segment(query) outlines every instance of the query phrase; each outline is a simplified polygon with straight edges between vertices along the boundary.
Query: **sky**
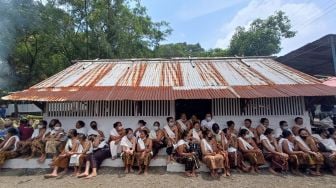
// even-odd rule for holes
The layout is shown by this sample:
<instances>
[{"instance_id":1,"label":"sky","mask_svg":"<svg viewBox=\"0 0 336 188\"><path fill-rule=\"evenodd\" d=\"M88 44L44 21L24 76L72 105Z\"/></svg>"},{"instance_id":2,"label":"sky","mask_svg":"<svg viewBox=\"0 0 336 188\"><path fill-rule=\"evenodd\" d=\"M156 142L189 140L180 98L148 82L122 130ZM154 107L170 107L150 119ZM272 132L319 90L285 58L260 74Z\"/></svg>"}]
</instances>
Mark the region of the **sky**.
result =
<instances>
[{"instance_id":1,"label":"sky","mask_svg":"<svg viewBox=\"0 0 336 188\"><path fill-rule=\"evenodd\" d=\"M323 36L331 33L336 34L336 0L141 0L142 4L147 8L148 14L154 21L159 21L163 20L169 22L173 32L164 43L174 43L179 42L196 43L200 43L202 47L206 49L215 48L227 48L231 38L237 26L248 26L255 18L266 18L271 15L276 11L280 10L284 11L291 21L293 28L297 33L294 38L287 39L283 39L281 44L282 50L278 55L283 55Z\"/></svg>"}]
</instances>

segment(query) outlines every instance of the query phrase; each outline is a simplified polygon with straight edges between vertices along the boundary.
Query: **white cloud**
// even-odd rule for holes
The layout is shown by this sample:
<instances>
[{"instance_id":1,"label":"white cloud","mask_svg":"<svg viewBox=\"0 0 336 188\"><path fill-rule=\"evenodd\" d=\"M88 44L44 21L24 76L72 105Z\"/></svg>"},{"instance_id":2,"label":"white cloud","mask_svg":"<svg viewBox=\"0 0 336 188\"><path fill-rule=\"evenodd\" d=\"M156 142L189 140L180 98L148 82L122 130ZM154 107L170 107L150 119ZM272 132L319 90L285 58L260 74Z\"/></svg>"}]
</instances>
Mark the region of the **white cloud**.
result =
<instances>
[{"instance_id":1,"label":"white cloud","mask_svg":"<svg viewBox=\"0 0 336 188\"><path fill-rule=\"evenodd\" d=\"M322 9L314 3L302 3L286 2L283 0L266 0L262 1L258 0L252 0L247 6L243 8L238 12L229 23L224 24L221 29L221 37L218 38L216 42L215 47L223 48L228 47L231 38L237 26L248 26L254 19L259 18L265 18L271 15L276 11L280 10L284 11L291 21L294 30L298 31L297 35L293 38L283 40L281 54L289 51L299 47L309 42L309 39L314 40L323 35L328 34L330 27L328 27L328 19L321 19L315 20L314 24L305 24L310 22L319 16L323 14Z\"/></svg>"}]
</instances>

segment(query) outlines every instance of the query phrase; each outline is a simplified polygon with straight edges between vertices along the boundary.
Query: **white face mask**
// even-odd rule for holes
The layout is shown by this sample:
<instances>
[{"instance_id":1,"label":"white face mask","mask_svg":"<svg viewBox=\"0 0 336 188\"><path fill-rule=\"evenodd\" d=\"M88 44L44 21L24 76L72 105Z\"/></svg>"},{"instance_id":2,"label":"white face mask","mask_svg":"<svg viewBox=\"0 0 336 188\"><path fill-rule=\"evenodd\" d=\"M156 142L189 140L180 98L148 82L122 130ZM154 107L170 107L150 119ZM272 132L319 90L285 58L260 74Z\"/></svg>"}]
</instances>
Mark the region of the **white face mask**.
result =
<instances>
[{"instance_id":1,"label":"white face mask","mask_svg":"<svg viewBox=\"0 0 336 188\"><path fill-rule=\"evenodd\" d=\"M212 120L212 118L210 117L206 117L206 119L208 122Z\"/></svg>"},{"instance_id":2,"label":"white face mask","mask_svg":"<svg viewBox=\"0 0 336 188\"><path fill-rule=\"evenodd\" d=\"M58 131L59 129L60 131L61 127L54 127L54 130Z\"/></svg>"},{"instance_id":3,"label":"white face mask","mask_svg":"<svg viewBox=\"0 0 336 188\"><path fill-rule=\"evenodd\" d=\"M43 127L43 125L38 125L38 129L42 129Z\"/></svg>"},{"instance_id":4,"label":"white face mask","mask_svg":"<svg viewBox=\"0 0 336 188\"><path fill-rule=\"evenodd\" d=\"M288 126L284 126L283 129L284 130L288 130L290 128Z\"/></svg>"},{"instance_id":5,"label":"white face mask","mask_svg":"<svg viewBox=\"0 0 336 188\"><path fill-rule=\"evenodd\" d=\"M245 139L249 139L251 137L249 135L245 135L244 137Z\"/></svg>"},{"instance_id":6,"label":"white face mask","mask_svg":"<svg viewBox=\"0 0 336 188\"><path fill-rule=\"evenodd\" d=\"M174 126L174 122L169 122L168 126L169 125L170 126Z\"/></svg>"},{"instance_id":7,"label":"white face mask","mask_svg":"<svg viewBox=\"0 0 336 188\"><path fill-rule=\"evenodd\" d=\"M154 126L154 130L156 131L160 129L159 128L158 126Z\"/></svg>"}]
</instances>

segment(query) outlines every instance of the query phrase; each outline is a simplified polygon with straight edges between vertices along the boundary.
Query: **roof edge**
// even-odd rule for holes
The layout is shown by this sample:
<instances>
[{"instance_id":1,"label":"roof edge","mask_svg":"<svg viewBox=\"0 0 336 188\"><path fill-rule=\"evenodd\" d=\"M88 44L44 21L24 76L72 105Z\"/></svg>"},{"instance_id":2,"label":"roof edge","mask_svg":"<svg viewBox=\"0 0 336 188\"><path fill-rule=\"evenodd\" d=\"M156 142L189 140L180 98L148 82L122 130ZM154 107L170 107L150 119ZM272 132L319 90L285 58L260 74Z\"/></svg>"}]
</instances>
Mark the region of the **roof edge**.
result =
<instances>
[{"instance_id":1,"label":"roof edge","mask_svg":"<svg viewBox=\"0 0 336 188\"><path fill-rule=\"evenodd\" d=\"M261 58L266 59L274 59L278 57L276 56L234 56L230 57L181 57L163 58L134 58L116 59L101 59L83 60L72 60L72 63L83 62L111 62L130 61L162 61L181 60L213 60L232 59L257 59Z\"/></svg>"}]
</instances>

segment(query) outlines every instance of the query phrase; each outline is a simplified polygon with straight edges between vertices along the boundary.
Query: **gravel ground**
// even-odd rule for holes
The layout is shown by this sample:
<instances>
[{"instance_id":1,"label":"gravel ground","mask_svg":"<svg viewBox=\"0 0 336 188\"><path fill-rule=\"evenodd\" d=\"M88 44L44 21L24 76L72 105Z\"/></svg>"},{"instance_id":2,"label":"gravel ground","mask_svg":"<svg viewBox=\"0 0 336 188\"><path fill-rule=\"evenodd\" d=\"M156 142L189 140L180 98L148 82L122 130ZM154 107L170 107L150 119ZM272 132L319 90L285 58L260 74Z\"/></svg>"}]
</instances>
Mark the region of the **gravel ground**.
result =
<instances>
[{"instance_id":1,"label":"gravel ground","mask_svg":"<svg viewBox=\"0 0 336 188\"><path fill-rule=\"evenodd\" d=\"M320 177L303 176L301 177L291 175L281 176L274 176L266 172L256 175L235 173L230 177L222 177L219 179L213 179L206 173L202 173L196 178L186 178L180 173L167 173L163 168L151 169L149 175L146 176L133 174L124 174L122 169L117 169L105 168L100 171L100 175L94 179L88 180L75 178L67 175L60 179L44 179L43 175L50 171L42 170L6 170L0 169L0 187L8 188L15 187L23 187L28 188L33 187L56 188L79 187L83 188L90 187L141 187L148 188L173 187L178 188L193 187L197 188L206 187L234 187L248 188L259 187L282 187L286 188L311 187L318 188L323 187L336 187L336 178L328 174Z\"/></svg>"}]
</instances>

